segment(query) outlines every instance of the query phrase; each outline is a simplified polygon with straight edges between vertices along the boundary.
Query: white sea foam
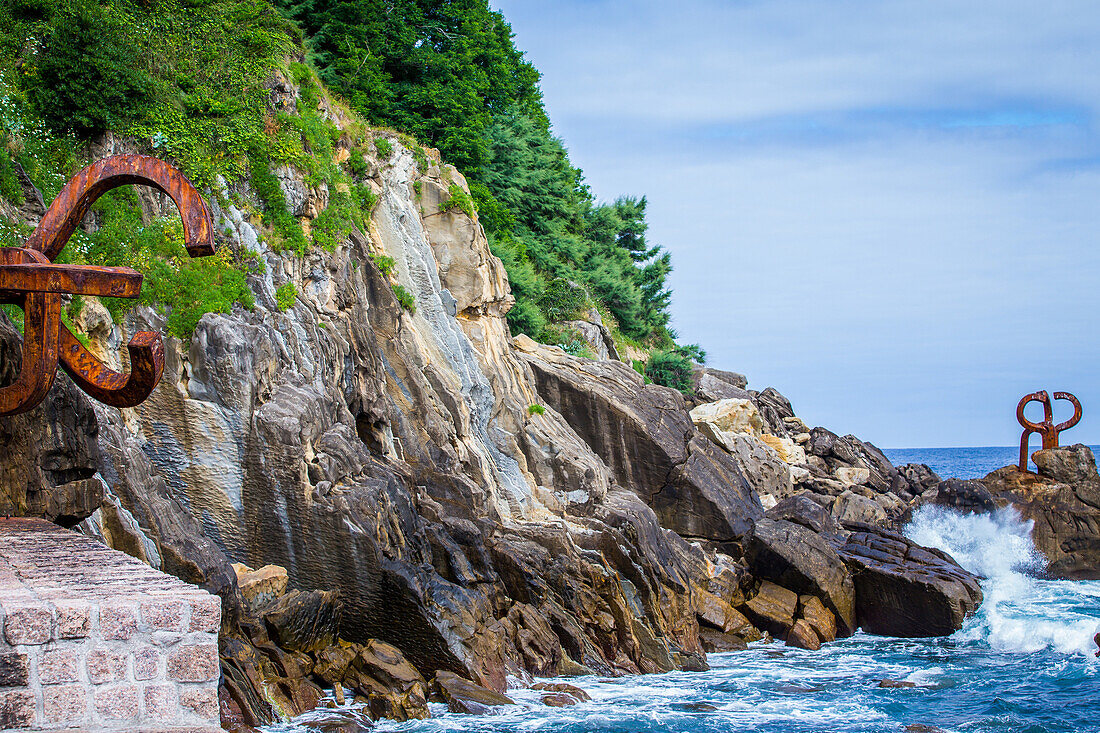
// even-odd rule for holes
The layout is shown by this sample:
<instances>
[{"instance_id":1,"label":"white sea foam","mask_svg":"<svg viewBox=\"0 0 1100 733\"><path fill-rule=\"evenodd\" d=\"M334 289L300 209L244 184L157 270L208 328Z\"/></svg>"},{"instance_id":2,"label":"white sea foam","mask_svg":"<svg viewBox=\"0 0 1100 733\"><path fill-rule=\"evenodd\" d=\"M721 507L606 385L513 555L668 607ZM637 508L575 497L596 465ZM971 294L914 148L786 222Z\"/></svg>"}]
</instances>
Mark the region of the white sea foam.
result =
<instances>
[{"instance_id":1,"label":"white sea foam","mask_svg":"<svg viewBox=\"0 0 1100 733\"><path fill-rule=\"evenodd\" d=\"M984 642L998 651L1033 652L1048 648L1063 653L1090 653L1096 649L1092 639L1100 620L1100 612L1094 600L1100 593L1100 583L1094 582L1044 580L1037 577L1046 565L1030 538L1032 522L1022 520L1014 508L1005 507L991 514L967 514L941 507L923 507L916 512L905 533L913 541L948 552L966 569L983 577L982 586L985 599L979 611L956 636L957 640Z\"/></svg>"}]
</instances>

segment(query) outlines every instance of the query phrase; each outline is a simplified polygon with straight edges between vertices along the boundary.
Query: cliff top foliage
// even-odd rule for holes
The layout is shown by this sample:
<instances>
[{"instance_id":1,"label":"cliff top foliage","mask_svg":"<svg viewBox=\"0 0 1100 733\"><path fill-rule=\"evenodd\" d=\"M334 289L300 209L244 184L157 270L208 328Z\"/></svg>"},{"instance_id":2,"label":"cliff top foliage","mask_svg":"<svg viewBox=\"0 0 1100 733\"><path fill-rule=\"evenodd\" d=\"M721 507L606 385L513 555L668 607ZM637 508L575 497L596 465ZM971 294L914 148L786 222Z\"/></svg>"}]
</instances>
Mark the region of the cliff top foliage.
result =
<instances>
[{"instance_id":1,"label":"cliff top foliage","mask_svg":"<svg viewBox=\"0 0 1100 733\"><path fill-rule=\"evenodd\" d=\"M510 25L483 0L183 0L13 0L0 7L0 197L17 204L23 196L14 165L20 165L49 202L66 179L87 161L86 142L109 131L135 141L148 152L177 162L196 184L216 197L230 196L224 183L248 180L260 201L258 212L271 246L303 253L310 245L333 249L355 228L365 229L375 197L356 178L367 168L365 156L388 159L394 148L386 137L373 138L368 124L399 130L437 149L467 177L472 195L452 185L447 207L477 215L507 269L517 303L508 317L511 329L553 344L563 339L560 323L597 309L622 343L680 354L669 326L668 253L646 241L645 198L598 203L551 129L538 86L539 74L514 45ZM93 264L134 266L147 274L146 302L169 305L171 331L186 338L203 313L252 303L245 278L257 261L234 243L232 231L219 233L220 256L209 262L182 257L178 250L179 226L170 220L143 224L135 196L121 191L108 194L94 208L97 226L93 234L78 233L64 257ZM327 183L334 193L329 206L305 233L288 210L273 169L286 164L300 169L311 184ZM351 131L355 146L345 163L334 163L334 144L343 134L317 108L336 95L347 101L347 117L366 123ZM270 86L279 73L299 87L298 109L272 110ZM7 220L0 222L0 243L14 244L25 232ZM427 159L418 144L409 139L411 151Z\"/></svg>"}]
</instances>

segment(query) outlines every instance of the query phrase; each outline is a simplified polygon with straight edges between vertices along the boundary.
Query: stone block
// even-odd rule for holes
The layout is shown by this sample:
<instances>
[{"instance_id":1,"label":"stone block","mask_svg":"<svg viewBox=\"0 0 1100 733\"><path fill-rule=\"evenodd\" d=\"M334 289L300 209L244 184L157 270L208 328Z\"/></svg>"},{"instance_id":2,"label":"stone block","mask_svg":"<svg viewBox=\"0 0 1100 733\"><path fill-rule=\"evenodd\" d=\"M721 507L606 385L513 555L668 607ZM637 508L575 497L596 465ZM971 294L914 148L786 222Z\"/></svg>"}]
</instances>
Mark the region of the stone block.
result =
<instances>
[{"instance_id":1,"label":"stone block","mask_svg":"<svg viewBox=\"0 0 1100 733\"><path fill-rule=\"evenodd\" d=\"M160 654L157 649L151 646L143 646L135 649L133 653L134 667L134 675L137 680L142 681L153 679L159 676Z\"/></svg>"},{"instance_id":2,"label":"stone block","mask_svg":"<svg viewBox=\"0 0 1100 733\"><path fill-rule=\"evenodd\" d=\"M183 612L185 605L182 601L176 600L157 600L142 603L140 609L142 622L146 624L153 630L176 632L183 630Z\"/></svg>"},{"instance_id":3,"label":"stone block","mask_svg":"<svg viewBox=\"0 0 1100 733\"><path fill-rule=\"evenodd\" d=\"M79 655L75 649L52 649L42 651L38 661L38 673L40 682L44 685L52 685L75 682L79 681Z\"/></svg>"},{"instance_id":4,"label":"stone block","mask_svg":"<svg viewBox=\"0 0 1100 733\"><path fill-rule=\"evenodd\" d=\"M91 619L90 604L83 601L55 601L56 613L57 637L61 639L74 639L87 637L91 631Z\"/></svg>"},{"instance_id":5,"label":"stone block","mask_svg":"<svg viewBox=\"0 0 1100 733\"><path fill-rule=\"evenodd\" d=\"M47 723L64 724L74 725L82 722L88 711L87 691L84 685L77 684L47 686L43 691L43 708L44 718Z\"/></svg>"},{"instance_id":6,"label":"stone block","mask_svg":"<svg viewBox=\"0 0 1100 733\"><path fill-rule=\"evenodd\" d=\"M157 721L169 721L175 718L177 710L177 693L174 685L147 685L144 690L144 707L146 719Z\"/></svg>"},{"instance_id":7,"label":"stone block","mask_svg":"<svg viewBox=\"0 0 1100 733\"><path fill-rule=\"evenodd\" d=\"M179 643L183 639L183 634L176 632L170 632L158 631L152 633L150 640L156 646L164 648L173 646Z\"/></svg>"},{"instance_id":8,"label":"stone block","mask_svg":"<svg viewBox=\"0 0 1100 733\"><path fill-rule=\"evenodd\" d=\"M103 639L114 640L125 640L131 638L136 631L138 622L137 609L131 604L106 605L100 606L100 633Z\"/></svg>"},{"instance_id":9,"label":"stone block","mask_svg":"<svg viewBox=\"0 0 1100 733\"><path fill-rule=\"evenodd\" d=\"M0 654L0 687L19 687L27 684L29 676L29 662L26 654L13 651L8 651Z\"/></svg>"},{"instance_id":10,"label":"stone block","mask_svg":"<svg viewBox=\"0 0 1100 733\"><path fill-rule=\"evenodd\" d=\"M95 691L95 700L96 712L101 718L109 720L132 720L138 717L140 713L138 691L138 686L131 684L114 684L98 687Z\"/></svg>"},{"instance_id":11,"label":"stone block","mask_svg":"<svg viewBox=\"0 0 1100 733\"><path fill-rule=\"evenodd\" d=\"M5 604L4 609L6 616L4 622L4 637L10 645L36 645L45 643L53 637L54 623L53 613L49 606L43 603Z\"/></svg>"},{"instance_id":12,"label":"stone block","mask_svg":"<svg viewBox=\"0 0 1100 733\"><path fill-rule=\"evenodd\" d=\"M169 679L180 682L205 682L217 679L220 671L217 644L184 644L179 646L169 654L167 665L167 674Z\"/></svg>"},{"instance_id":13,"label":"stone block","mask_svg":"<svg viewBox=\"0 0 1100 733\"><path fill-rule=\"evenodd\" d=\"M185 687L180 694L180 702L182 706L196 715L207 720L215 721L219 720L219 702L217 690L209 685L201 687Z\"/></svg>"},{"instance_id":14,"label":"stone block","mask_svg":"<svg viewBox=\"0 0 1100 733\"><path fill-rule=\"evenodd\" d=\"M93 684L98 685L110 682L118 682L126 677L127 657L125 652L103 647L94 649L87 654L86 664L89 681Z\"/></svg>"},{"instance_id":15,"label":"stone block","mask_svg":"<svg viewBox=\"0 0 1100 733\"><path fill-rule=\"evenodd\" d=\"M27 690L12 690L0 692L0 728L6 729L11 728L27 728L35 723L35 699L33 693Z\"/></svg>"},{"instance_id":16,"label":"stone block","mask_svg":"<svg viewBox=\"0 0 1100 733\"><path fill-rule=\"evenodd\" d=\"M196 596L191 601L191 608L190 631L195 632L217 632L220 626L221 616L221 599L217 596L208 594L204 596Z\"/></svg>"}]
</instances>

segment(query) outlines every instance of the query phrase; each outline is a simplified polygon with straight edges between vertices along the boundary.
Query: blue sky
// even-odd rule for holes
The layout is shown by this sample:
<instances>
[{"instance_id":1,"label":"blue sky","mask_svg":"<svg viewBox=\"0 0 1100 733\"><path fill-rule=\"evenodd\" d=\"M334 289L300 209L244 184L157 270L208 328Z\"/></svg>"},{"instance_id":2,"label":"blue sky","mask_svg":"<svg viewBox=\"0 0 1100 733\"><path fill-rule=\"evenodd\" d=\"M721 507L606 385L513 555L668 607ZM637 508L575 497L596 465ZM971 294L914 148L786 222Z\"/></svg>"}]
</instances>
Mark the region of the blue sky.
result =
<instances>
[{"instance_id":1,"label":"blue sky","mask_svg":"<svg viewBox=\"0 0 1100 733\"><path fill-rule=\"evenodd\" d=\"M1100 246L1100 5L1088 2L868 1L573 1L491 0L513 25L518 45L543 74L542 87L554 127L599 198L645 194L649 202L650 238L673 252L674 325L685 341L703 344L712 366L744 372L755 389L774 386L789 397L802 419L888 447L1012 445L1020 439L1013 411L1020 395L1039 389L1072 391L1083 401L1085 417L1063 440L1100 443Z\"/></svg>"}]
</instances>

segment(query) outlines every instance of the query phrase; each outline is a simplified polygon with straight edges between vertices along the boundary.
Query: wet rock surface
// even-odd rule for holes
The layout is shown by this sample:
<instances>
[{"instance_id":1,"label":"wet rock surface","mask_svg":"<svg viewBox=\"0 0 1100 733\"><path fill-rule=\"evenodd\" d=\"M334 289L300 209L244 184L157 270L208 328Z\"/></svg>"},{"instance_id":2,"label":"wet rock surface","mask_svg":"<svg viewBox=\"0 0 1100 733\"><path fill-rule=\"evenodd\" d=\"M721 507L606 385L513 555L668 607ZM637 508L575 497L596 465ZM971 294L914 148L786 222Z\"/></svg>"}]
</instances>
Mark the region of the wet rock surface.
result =
<instances>
[{"instance_id":1,"label":"wet rock surface","mask_svg":"<svg viewBox=\"0 0 1100 733\"><path fill-rule=\"evenodd\" d=\"M1025 518L1033 521L1032 537L1037 548L1048 560L1048 572L1057 577L1075 579L1100 579L1100 481L1093 453L1086 445L1078 445L1037 451L1032 455L1038 472L1021 472L1014 466L1007 466L991 473L980 482L998 505L1011 504Z\"/></svg>"},{"instance_id":2,"label":"wet rock surface","mask_svg":"<svg viewBox=\"0 0 1100 733\"><path fill-rule=\"evenodd\" d=\"M837 551L851 571L855 588L855 612L858 625L868 633L902 637L923 637L948 635L961 628L965 617L973 612L983 599L978 577L964 570L944 552L919 546L897 533L868 525L850 524L851 533Z\"/></svg>"}]
</instances>

